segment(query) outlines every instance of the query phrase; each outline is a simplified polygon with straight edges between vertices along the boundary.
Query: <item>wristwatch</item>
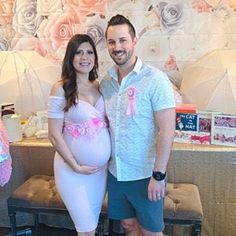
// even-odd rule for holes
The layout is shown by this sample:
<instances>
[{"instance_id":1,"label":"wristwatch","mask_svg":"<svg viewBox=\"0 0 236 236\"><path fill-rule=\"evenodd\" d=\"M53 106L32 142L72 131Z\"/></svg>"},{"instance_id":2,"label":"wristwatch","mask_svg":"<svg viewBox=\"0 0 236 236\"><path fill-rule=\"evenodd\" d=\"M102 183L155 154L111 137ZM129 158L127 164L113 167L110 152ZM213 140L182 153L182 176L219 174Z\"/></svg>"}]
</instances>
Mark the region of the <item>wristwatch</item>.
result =
<instances>
[{"instance_id":1,"label":"wristwatch","mask_svg":"<svg viewBox=\"0 0 236 236\"><path fill-rule=\"evenodd\" d=\"M152 176L155 180L160 181L164 180L166 176L166 172L164 173L163 173L159 171L153 171Z\"/></svg>"}]
</instances>

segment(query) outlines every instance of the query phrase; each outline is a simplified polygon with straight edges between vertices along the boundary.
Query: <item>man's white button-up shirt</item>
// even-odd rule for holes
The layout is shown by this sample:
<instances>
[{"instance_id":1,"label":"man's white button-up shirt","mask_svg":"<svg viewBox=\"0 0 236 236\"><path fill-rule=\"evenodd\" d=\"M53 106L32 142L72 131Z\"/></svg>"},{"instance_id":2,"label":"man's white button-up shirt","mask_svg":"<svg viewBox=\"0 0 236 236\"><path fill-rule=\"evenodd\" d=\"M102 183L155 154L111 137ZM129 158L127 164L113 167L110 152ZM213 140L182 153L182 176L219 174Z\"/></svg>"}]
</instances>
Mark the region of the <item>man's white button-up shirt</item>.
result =
<instances>
[{"instance_id":1,"label":"man's white button-up shirt","mask_svg":"<svg viewBox=\"0 0 236 236\"><path fill-rule=\"evenodd\" d=\"M105 109L109 122L109 126L111 136L112 150L111 159L109 165L109 171L120 181L128 181L146 178L151 176L156 155L156 146L157 127L155 127L154 112L161 110L175 107L175 101L172 86L166 74L155 68L145 64L138 58L134 68L127 76L123 78L119 86L118 79L117 70L116 66L112 67L108 72L108 76L101 80L100 88L105 100Z\"/></svg>"}]
</instances>

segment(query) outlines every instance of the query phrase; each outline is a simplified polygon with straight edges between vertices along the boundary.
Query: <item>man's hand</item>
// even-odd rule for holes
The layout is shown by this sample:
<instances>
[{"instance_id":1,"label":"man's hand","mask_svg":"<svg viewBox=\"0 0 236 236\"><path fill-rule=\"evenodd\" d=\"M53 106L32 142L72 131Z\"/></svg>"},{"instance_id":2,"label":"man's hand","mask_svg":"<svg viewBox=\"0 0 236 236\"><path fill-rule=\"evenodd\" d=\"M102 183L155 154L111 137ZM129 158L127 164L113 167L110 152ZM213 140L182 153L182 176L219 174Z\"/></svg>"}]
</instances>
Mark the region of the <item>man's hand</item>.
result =
<instances>
[{"instance_id":1,"label":"man's hand","mask_svg":"<svg viewBox=\"0 0 236 236\"><path fill-rule=\"evenodd\" d=\"M156 201L160 200L160 199L165 197L165 180L159 181L158 181L151 177L148 187L148 197L150 201Z\"/></svg>"}]
</instances>

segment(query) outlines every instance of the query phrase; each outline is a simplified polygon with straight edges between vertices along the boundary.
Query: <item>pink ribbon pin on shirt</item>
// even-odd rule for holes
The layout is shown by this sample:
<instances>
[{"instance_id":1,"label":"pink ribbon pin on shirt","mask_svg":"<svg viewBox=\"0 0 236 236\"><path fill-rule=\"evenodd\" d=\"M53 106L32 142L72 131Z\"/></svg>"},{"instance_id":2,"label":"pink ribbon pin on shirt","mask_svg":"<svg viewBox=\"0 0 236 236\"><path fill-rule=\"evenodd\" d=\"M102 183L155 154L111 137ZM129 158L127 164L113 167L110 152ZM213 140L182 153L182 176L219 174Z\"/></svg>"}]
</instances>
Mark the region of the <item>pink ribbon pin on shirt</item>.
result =
<instances>
[{"instance_id":1,"label":"pink ribbon pin on shirt","mask_svg":"<svg viewBox=\"0 0 236 236\"><path fill-rule=\"evenodd\" d=\"M135 101L137 92L136 89L134 87L130 87L127 92L128 100L128 105L126 113L127 116L134 115L136 114L136 99Z\"/></svg>"}]
</instances>

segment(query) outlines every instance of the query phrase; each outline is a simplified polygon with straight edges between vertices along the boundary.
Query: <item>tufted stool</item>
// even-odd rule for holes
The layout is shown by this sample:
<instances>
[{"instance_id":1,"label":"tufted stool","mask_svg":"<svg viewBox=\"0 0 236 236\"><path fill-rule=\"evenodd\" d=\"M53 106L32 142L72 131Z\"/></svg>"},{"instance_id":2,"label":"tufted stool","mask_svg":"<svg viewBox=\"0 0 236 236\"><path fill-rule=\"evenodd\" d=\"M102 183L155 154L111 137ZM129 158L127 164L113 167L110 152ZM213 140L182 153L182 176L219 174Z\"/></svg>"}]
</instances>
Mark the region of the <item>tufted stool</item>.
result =
<instances>
[{"instance_id":1,"label":"tufted stool","mask_svg":"<svg viewBox=\"0 0 236 236\"><path fill-rule=\"evenodd\" d=\"M201 225L203 216L203 212L199 192L197 186L193 184L181 183L167 183L167 190L165 199L164 212L164 219L166 224L176 225L174 224L183 225L188 225L192 226L192 236L201 236Z\"/></svg>"},{"instance_id":2,"label":"tufted stool","mask_svg":"<svg viewBox=\"0 0 236 236\"><path fill-rule=\"evenodd\" d=\"M39 218L39 214L68 214L67 210L64 205L56 189L53 176L35 175L30 178L23 184L17 188L7 200L8 206L8 212L10 219L12 231L12 236L17 236L16 227L16 212L27 212L35 215L35 222L36 232L38 232ZM184 183L177 184L171 183L167 183L167 190L165 199L164 214L164 219L166 224L175 225L189 225L193 227L192 234L194 236L201 236L201 224L203 216L202 206L198 189L196 185ZM104 235L104 221L106 218L107 201L105 199L102 211L100 217L97 230L99 236ZM110 224L109 231L112 232L112 224Z\"/></svg>"},{"instance_id":3,"label":"tufted stool","mask_svg":"<svg viewBox=\"0 0 236 236\"><path fill-rule=\"evenodd\" d=\"M56 189L55 184L54 177L45 175L35 175L31 177L24 183L15 190L7 200L8 208L8 214L10 218L11 227L12 231L12 236L18 235L16 229L16 212L25 212L29 213L34 214L35 218L35 226L37 234L39 234L39 214L69 214ZM104 235L104 221L106 217L106 212L107 204L105 199L102 211L99 220L97 231L98 235L100 236Z\"/></svg>"}]
</instances>

